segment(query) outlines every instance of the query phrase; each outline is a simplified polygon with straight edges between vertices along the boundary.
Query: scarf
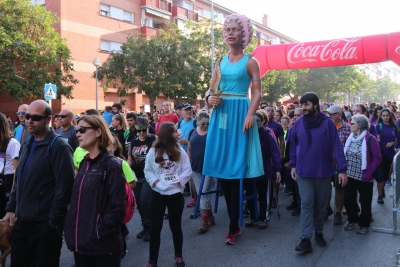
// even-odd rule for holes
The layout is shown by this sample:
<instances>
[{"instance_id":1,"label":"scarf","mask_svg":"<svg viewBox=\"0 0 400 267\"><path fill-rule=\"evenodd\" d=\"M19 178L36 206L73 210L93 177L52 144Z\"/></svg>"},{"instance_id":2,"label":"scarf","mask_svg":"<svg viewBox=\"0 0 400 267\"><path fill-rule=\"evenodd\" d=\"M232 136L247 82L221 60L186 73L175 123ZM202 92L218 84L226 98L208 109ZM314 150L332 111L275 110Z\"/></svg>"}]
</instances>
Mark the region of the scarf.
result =
<instances>
[{"instance_id":1,"label":"scarf","mask_svg":"<svg viewBox=\"0 0 400 267\"><path fill-rule=\"evenodd\" d=\"M303 116L303 124L306 131L307 136L308 140L307 151L311 146L312 140L311 129L319 126L324 118L326 118L326 115L319 111L318 111L317 115L316 115L312 117Z\"/></svg>"},{"instance_id":2,"label":"scarf","mask_svg":"<svg viewBox=\"0 0 400 267\"><path fill-rule=\"evenodd\" d=\"M249 30L248 20L246 16L239 14L230 14L226 19L226 21L229 17L234 16L238 17L241 21L244 32L243 43L244 48L247 47L251 39L250 35ZM227 40L224 38L225 43L228 45Z\"/></svg>"},{"instance_id":3,"label":"scarf","mask_svg":"<svg viewBox=\"0 0 400 267\"><path fill-rule=\"evenodd\" d=\"M362 150L361 148L362 154L362 161L361 170L365 170L367 166L367 148L366 139L364 138L367 132L367 130L365 130L358 136L356 138L352 132L346 141L344 149L344 153L347 160L347 151L350 145L354 142L358 143L358 142L362 141Z\"/></svg>"}]
</instances>

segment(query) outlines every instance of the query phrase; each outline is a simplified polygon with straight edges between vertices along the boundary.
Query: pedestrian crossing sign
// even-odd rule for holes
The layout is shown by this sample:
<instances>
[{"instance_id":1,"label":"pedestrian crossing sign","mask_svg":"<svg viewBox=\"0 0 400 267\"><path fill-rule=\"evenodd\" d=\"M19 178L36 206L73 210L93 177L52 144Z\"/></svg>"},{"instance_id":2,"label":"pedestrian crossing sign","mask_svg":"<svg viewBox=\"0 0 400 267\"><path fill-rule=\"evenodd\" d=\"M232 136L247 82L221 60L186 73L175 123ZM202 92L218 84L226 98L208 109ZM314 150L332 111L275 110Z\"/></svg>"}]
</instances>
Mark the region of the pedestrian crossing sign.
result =
<instances>
[{"instance_id":1,"label":"pedestrian crossing sign","mask_svg":"<svg viewBox=\"0 0 400 267\"><path fill-rule=\"evenodd\" d=\"M44 98L47 100L52 99L56 99L57 97L57 89L56 85L49 83L51 84L45 84L44 94Z\"/></svg>"}]
</instances>

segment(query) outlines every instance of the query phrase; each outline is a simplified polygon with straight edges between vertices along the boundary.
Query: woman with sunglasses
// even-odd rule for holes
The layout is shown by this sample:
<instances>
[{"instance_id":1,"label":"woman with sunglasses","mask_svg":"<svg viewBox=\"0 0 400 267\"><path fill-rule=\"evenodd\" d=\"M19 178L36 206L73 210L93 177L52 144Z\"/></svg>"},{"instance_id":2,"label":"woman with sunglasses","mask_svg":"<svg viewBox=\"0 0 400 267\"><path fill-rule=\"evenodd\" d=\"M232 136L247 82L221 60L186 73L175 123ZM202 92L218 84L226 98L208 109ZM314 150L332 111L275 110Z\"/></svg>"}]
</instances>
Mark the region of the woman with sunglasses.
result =
<instances>
[{"instance_id":1,"label":"woman with sunglasses","mask_svg":"<svg viewBox=\"0 0 400 267\"><path fill-rule=\"evenodd\" d=\"M81 147L89 152L80 164L79 170L75 177L69 209L65 225L65 240L69 249L74 252L74 256L76 267L95 267L100 266L119 267L123 250L123 237L121 231L121 225L125 215L125 185L126 181L119 160L106 149L113 144L113 138L103 118L96 115L89 115L79 118L78 123L77 138Z\"/></svg>"},{"instance_id":2,"label":"woman with sunglasses","mask_svg":"<svg viewBox=\"0 0 400 267\"><path fill-rule=\"evenodd\" d=\"M172 233L175 255L175 267L186 267L185 263L182 258L183 235L181 226L181 222L184 205L184 200L183 193L185 185L191 177L192 171L189 159L185 151L179 144L178 133L174 123L170 122L163 122L158 129L158 138L153 145L146 157L144 173L147 181L153 190L150 203L150 220L151 224L150 241L150 254L149 261L146 267L156 267L158 259L160 243L160 235L162 228L165 209L168 208L169 220L169 225Z\"/></svg>"},{"instance_id":3,"label":"woman with sunglasses","mask_svg":"<svg viewBox=\"0 0 400 267\"><path fill-rule=\"evenodd\" d=\"M137 208L141 218L141 224L143 228L136 236L136 237L145 241L150 241L150 199L152 191L151 187L146 181L144 172L146 155L157 138L155 135L148 133L149 122L143 117L137 117L135 128L138 136L131 141L128 151L128 158L127 162L136 175L137 179L136 188L135 186L134 192L136 199Z\"/></svg>"},{"instance_id":4,"label":"woman with sunglasses","mask_svg":"<svg viewBox=\"0 0 400 267\"><path fill-rule=\"evenodd\" d=\"M5 209L7 204L13 183L14 174L18 164L18 160L20 148L20 144L15 138L11 138L11 131L9 125L8 120L4 114L0 112L0 179L2 182L0 185L0 218L3 218L6 213Z\"/></svg>"},{"instance_id":5,"label":"woman with sunglasses","mask_svg":"<svg viewBox=\"0 0 400 267\"><path fill-rule=\"evenodd\" d=\"M117 114L116 114L112 117L112 121L110 129L110 131L116 134L121 144L125 144L125 139L124 134L125 132L128 128L126 120L123 114L119 113Z\"/></svg>"},{"instance_id":6,"label":"woman with sunglasses","mask_svg":"<svg viewBox=\"0 0 400 267\"><path fill-rule=\"evenodd\" d=\"M192 170L192 177L198 194L202 176L205 150L207 134L209 125L210 117L209 113L203 111L198 114L198 128L193 129L189 132L188 143L188 155L190 159ZM214 217L212 212L211 201L211 194L201 195L200 206L202 217L202 221L200 226L197 230L202 234L207 232L215 223ZM206 176L205 177L203 188L203 192L211 191L215 185L215 181L214 177Z\"/></svg>"}]
</instances>

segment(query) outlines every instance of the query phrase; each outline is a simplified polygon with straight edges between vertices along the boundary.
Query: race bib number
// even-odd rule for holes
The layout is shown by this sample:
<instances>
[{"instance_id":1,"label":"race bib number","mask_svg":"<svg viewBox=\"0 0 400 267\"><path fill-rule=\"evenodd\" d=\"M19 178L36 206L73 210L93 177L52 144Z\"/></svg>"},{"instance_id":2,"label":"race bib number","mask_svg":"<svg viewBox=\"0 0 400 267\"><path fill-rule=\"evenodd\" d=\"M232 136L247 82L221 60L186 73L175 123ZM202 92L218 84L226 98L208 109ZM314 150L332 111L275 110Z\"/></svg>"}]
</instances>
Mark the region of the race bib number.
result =
<instances>
[{"instance_id":1,"label":"race bib number","mask_svg":"<svg viewBox=\"0 0 400 267\"><path fill-rule=\"evenodd\" d=\"M172 172L168 172L160 174L162 182L166 185L174 184L179 182L178 175L177 171L170 171Z\"/></svg>"}]
</instances>

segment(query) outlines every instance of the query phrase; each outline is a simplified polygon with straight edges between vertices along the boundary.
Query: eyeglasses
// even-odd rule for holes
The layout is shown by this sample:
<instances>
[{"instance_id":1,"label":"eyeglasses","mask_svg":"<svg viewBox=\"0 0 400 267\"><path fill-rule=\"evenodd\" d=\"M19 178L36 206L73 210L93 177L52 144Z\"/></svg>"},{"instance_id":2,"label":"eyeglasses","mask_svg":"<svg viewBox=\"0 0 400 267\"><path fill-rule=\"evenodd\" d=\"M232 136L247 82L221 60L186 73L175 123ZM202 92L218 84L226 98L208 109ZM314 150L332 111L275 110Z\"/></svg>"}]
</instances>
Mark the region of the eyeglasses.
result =
<instances>
[{"instance_id":1,"label":"eyeglasses","mask_svg":"<svg viewBox=\"0 0 400 267\"><path fill-rule=\"evenodd\" d=\"M32 121L39 121L48 117L50 115L35 115L37 114L32 115L27 113L25 115L25 119L28 120L32 119Z\"/></svg>"},{"instance_id":2,"label":"eyeglasses","mask_svg":"<svg viewBox=\"0 0 400 267\"><path fill-rule=\"evenodd\" d=\"M15 113L19 116L20 115L25 115L27 113L25 112L17 112Z\"/></svg>"},{"instance_id":3,"label":"eyeglasses","mask_svg":"<svg viewBox=\"0 0 400 267\"><path fill-rule=\"evenodd\" d=\"M353 125L356 125L358 123L353 123L355 122L349 124Z\"/></svg>"},{"instance_id":4,"label":"eyeglasses","mask_svg":"<svg viewBox=\"0 0 400 267\"><path fill-rule=\"evenodd\" d=\"M59 115L59 117L63 119L70 116L66 115Z\"/></svg>"},{"instance_id":5,"label":"eyeglasses","mask_svg":"<svg viewBox=\"0 0 400 267\"><path fill-rule=\"evenodd\" d=\"M139 133L142 132L143 133L147 132L147 129L137 130L139 129L135 130Z\"/></svg>"},{"instance_id":6,"label":"eyeglasses","mask_svg":"<svg viewBox=\"0 0 400 267\"><path fill-rule=\"evenodd\" d=\"M207 126L211 123L207 123L205 122L200 124L202 126Z\"/></svg>"},{"instance_id":7,"label":"eyeglasses","mask_svg":"<svg viewBox=\"0 0 400 267\"><path fill-rule=\"evenodd\" d=\"M268 106L261 106L261 109L264 109Z\"/></svg>"},{"instance_id":8,"label":"eyeglasses","mask_svg":"<svg viewBox=\"0 0 400 267\"><path fill-rule=\"evenodd\" d=\"M79 131L80 134L85 134L87 130L87 129L91 129L94 127L87 127L81 126L80 128L76 130L76 135Z\"/></svg>"}]
</instances>

